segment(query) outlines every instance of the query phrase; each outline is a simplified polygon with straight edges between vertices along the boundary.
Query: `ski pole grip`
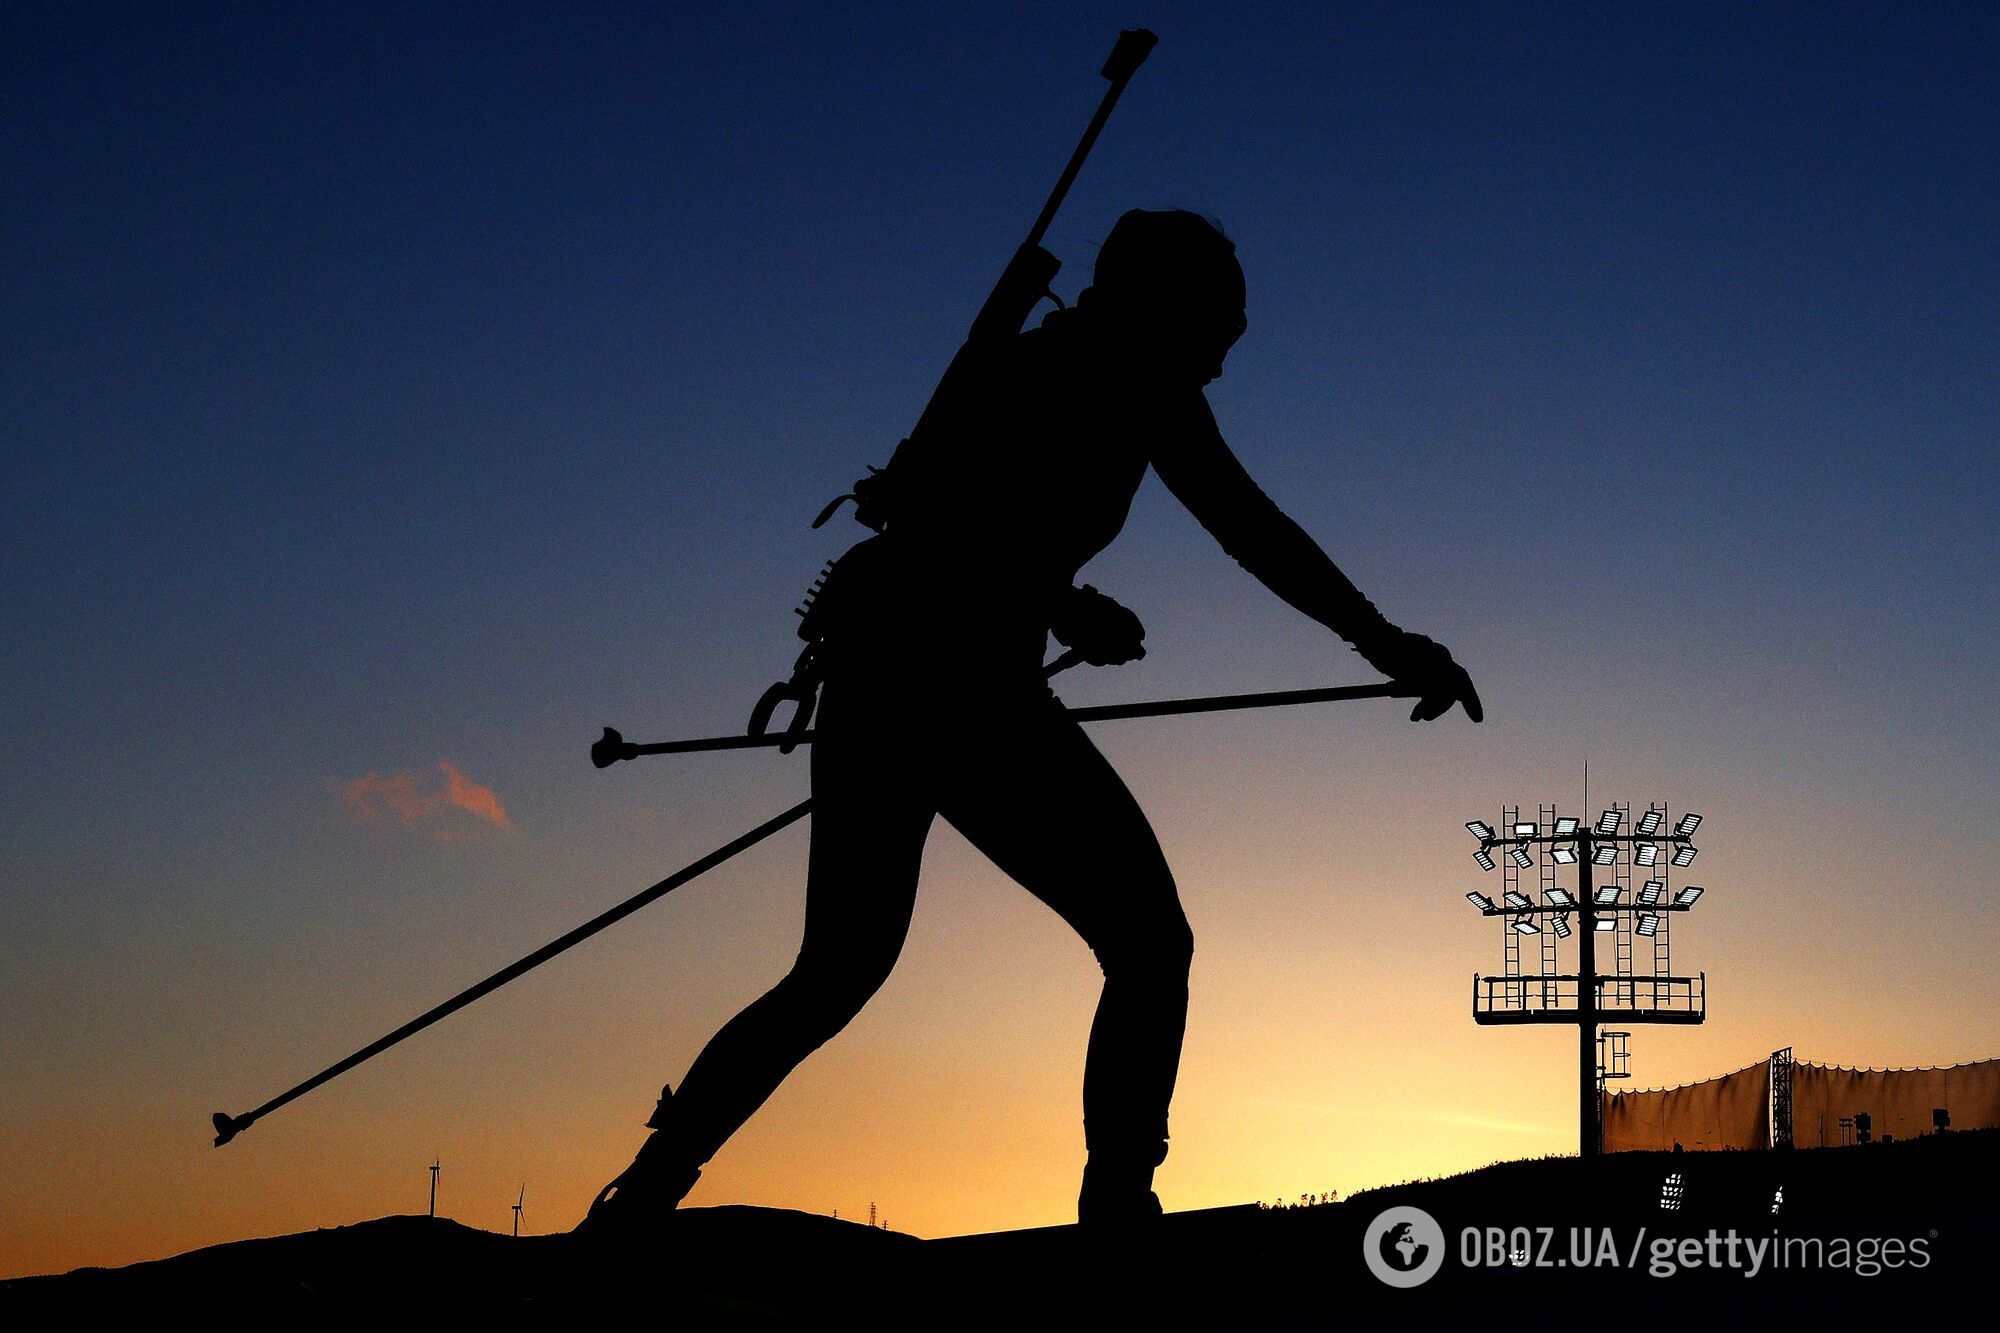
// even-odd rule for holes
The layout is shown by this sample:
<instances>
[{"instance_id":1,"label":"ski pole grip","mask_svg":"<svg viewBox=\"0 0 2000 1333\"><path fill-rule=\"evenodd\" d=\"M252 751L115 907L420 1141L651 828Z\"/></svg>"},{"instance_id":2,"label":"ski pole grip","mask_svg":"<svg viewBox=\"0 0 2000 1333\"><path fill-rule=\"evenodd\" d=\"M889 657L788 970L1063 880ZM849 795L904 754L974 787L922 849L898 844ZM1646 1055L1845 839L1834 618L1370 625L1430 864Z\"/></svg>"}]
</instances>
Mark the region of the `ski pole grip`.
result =
<instances>
[{"instance_id":1,"label":"ski pole grip","mask_svg":"<svg viewBox=\"0 0 2000 1333\"><path fill-rule=\"evenodd\" d=\"M775 709L779 703L792 696L787 687L787 682L780 681L772 684L760 697L754 706L747 728L747 734L752 737L761 737L766 734Z\"/></svg>"},{"instance_id":2,"label":"ski pole grip","mask_svg":"<svg viewBox=\"0 0 2000 1333\"><path fill-rule=\"evenodd\" d=\"M607 767L614 763L636 757L637 745L624 740L619 732L607 726L599 740L593 743L590 753L593 765L600 769Z\"/></svg>"},{"instance_id":3,"label":"ski pole grip","mask_svg":"<svg viewBox=\"0 0 2000 1333\"><path fill-rule=\"evenodd\" d=\"M809 689L794 692L789 696L794 700L795 710L778 747L780 755L790 755L806 736L816 703L816 693Z\"/></svg>"},{"instance_id":4,"label":"ski pole grip","mask_svg":"<svg viewBox=\"0 0 2000 1333\"><path fill-rule=\"evenodd\" d=\"M762 738L767 734L776 708L781 702L791 701L794 705L794 711L778 745L781 754L790 754L804 738L814 710L816 692L811 686L795 680L776 682L765 691L753 709L747 730L750 738Z\"/></svg>"},{"instance_id":5,"label":"ski pole grip","mask_svg":"<svg viewBox=\"0 0 2000 1333\"><path fill-rule=\"evenodd\" d=\"M1115 83L1129 80L1157 44L1157 37L1147 29L1122 30L1119 38L1102 71L1102 76Z\"/></svg>"}]
</instances>

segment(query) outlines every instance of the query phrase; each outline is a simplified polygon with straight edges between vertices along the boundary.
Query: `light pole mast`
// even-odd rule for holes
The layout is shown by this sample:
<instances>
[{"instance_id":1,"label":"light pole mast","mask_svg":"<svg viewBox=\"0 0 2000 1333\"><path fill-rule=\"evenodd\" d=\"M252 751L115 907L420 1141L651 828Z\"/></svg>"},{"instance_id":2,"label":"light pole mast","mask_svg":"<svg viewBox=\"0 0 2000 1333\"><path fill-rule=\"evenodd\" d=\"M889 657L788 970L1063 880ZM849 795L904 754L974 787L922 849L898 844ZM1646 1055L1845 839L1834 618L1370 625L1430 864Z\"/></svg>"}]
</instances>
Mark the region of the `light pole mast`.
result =
<instances>
[{"instance_id":1,"label":"light pole mast","mask_svg":"<svg viewBox=\"0 0 2000 1333\"><path fill-rule=\"evenodd\" d=\"M1631 1022L1697 1024L1705 1019L1705 976L1672 976L1665 927L1669 913L1688 911L1706 890L1697 885L1669 888L1670 867L1686 867L1696 858L1692 837L1703 817L1687 813L1670 832L1664 806L1649 807L1630 834L1621 830L1626 808L1614 805L1591 827L1544 806L1541 820L1522 822L1509 807L1500 830L1478 819L1465 824L1481 844L1473 857L1484 872L1496 868L1495 849L1504 849L1509 864L1500 903L1477 891L1465 895L1483 915L1502 918L1507 940L1505 975L1474 979L1474 1019L1481 1024L1560 1023L1577 1027L1579 1156L1592 1161L1602 1152L1602 1073L1622 1078L1621 1072L1600 1071L1599 1026L1609 1015ZM1519 972L1518 936L1544 934L1541 973L1530 975ZM1595 936L1600 930L1618 932L1617 966L1610 977L1599 973ZM1627 929L1653 945L1653 964L1642 980L1632 975ZM1557 973L1557 948L1570 934L1574 917L1578 966L1574 975ZM1535 902L1515 873L1537 867L1539 856L1541 902ZM1576 865L1575 894L1556 883L1558 869ZM1658 876L1635 888L1625 873L1634 866ZM1593 867L1611 867L1600 887ZM1565 987L1574 983L1575 1002L1566 1002Z\"/></svg>"},{"instance_id":2,"label":"light pole mast","mask_svg":"<svg viewBox=\"0 0 2000 1333\"><path fill-rule=\"evenodd\" d=\"M1578 961L1577 1018L1579 1037L1579 1155L1586 1161L1597 1159L1601 1145L1597 1064L1597 967L1595 955L1595 913L1593 907L1592 863L1593 851L1591 831L1584 827L1578 840L1578 876L1577 907Z\"/></svg>"}]
</instances>

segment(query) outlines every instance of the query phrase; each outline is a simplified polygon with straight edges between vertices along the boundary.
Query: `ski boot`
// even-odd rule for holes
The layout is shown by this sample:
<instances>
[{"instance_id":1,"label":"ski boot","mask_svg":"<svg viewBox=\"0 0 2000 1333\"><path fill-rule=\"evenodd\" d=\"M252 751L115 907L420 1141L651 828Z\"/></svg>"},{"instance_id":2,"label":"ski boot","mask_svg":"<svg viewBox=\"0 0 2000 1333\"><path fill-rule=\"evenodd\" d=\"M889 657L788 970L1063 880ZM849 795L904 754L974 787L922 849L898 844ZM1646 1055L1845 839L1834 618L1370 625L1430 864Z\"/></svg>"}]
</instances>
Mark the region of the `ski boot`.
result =
<instances>
[{"instance_id":1,"label":"ski boot","mask_svg":"<svg viewBox=\"0 0 2000 1333\"><path fill-rule=\"evenodd\" d=\"M1164 1140L1152 1145L1093 1149L1088 1156L1078 1200L1078 1224L1093 1228L1116 1229L1136 1227L1159 1219L1164 1211L1151 1185L1155 1169L1166 1157L1167 1145Z\"/></svg>"},{"instance_id":2,"label":"ski boot","mask_svg":"<svg viewBox=\"0 0 2000 1333\"><path fill-rule=\"evenodd\" d=\"M653 1234L670 1224L676 1209L700 1177L700 1169L686 1158L671 1130L671 1088L663 1087L661 1097L646 1126L653 1131L628 1167L602 1189L573 1233L579 1237L631 1239Z\"/></svg>"}]
</instances>

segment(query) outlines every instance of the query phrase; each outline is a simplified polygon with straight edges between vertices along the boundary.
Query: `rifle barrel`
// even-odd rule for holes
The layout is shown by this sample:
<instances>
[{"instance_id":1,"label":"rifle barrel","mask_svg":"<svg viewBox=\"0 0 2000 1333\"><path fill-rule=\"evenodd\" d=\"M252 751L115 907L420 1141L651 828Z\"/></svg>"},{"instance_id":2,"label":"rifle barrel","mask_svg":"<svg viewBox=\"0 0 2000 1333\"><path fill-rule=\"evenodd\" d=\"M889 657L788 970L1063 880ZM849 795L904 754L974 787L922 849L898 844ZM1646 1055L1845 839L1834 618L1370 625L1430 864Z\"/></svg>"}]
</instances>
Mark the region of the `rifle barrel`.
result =
<instances>
[{"instance_id":1,"label":"rifle barrel","mask_svg":"<svg viewBox=\"0 0 2000 1333\"><path fill-rule=\"evenodd\" d=\"M1144 29L1123 31L1103 71L1111 85L1031 230L1025 243L1026 248L1039 245L1126 86L1157 41L1155 35Z\"/></svg>"}]
</instances>

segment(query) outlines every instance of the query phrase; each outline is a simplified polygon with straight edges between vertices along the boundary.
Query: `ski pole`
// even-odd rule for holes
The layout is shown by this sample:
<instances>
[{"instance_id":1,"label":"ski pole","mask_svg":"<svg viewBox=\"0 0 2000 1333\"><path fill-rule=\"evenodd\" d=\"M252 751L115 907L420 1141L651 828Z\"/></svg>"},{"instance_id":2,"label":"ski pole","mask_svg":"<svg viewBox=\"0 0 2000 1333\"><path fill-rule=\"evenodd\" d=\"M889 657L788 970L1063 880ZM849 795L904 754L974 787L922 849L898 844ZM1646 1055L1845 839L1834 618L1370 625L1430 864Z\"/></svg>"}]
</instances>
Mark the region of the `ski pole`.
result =
<instances>
[{"instance_id":1,"label":"ski pole","mask_svg":"<svg viewBox=\"0 0 2000 1333\"><path fill-rule=\"evenodd\" d=\"M507 966L240 1117L219 1111L212 1115L216 1147L223 1146L261 1118L392 1047L620 921L681 886L806 817L814 803L809 797L524 957ZM1081 655L1071 650L1046 665L1045 676L1051 677L1081 662ZM783 739L773 735L772 744Z\"/></svg>"},{"instance_id":2,"label":"ski pole","mask_svg":"<svg viewBox=\"0 0 2000 1333\"><path fill-rule=\"evenodd\" d=\"M1417 698L1422 692L1391 680L1372 684L1182 698L1066 709L1068 717L1080 722L1116 720L1310 704L1374 698ZM616 729L605 727L603 736L591 746L592 763L599 768L643 755L681 753L767 747L784 743L803 744L812 742L816 732L810 728L794 734L735 735L643 744L626 741Z\"/></svg>"},{"instance_id":3,"label":"ski pole","mask_svg":"<svg viewBox=\"0 0 2000 1333\"><path fill-rule=\"evenodd\" d=\"M211 1117L216 1132L215 1147L223 1146L256 1121L553 958L805 817L813 805L807 798L528 955L493 974L253 1110L237 1117L218 1111Z\"/></svg>"},{"instance_id":4,"label":"ski pole","mask_svg":"<svg viewBox=\"0 0 2000 1333\"><path fill-rule=\"evenodd\" d=\"M269 1101L238 1117L219 1111L212 1115L216 1147L224 1146L256 1121L494 991L805 817L814 805L809 797L438 1005ZM1391 681L1378 684L1198 697L1073 709L1068 715L1081 721L1176 715L1372 698L1414 697L1419 693ZM647 746L628 746L636 754L779 744L781 736L729 737ZM1069 652L1045 668L1050 676L1074 662L1076 655ZM621 754L598 762L599 768L631 755ZM593 760L605 742L593 747ZM617 735L607 728L607 741Z\"/></svg>"}]
</instances>

